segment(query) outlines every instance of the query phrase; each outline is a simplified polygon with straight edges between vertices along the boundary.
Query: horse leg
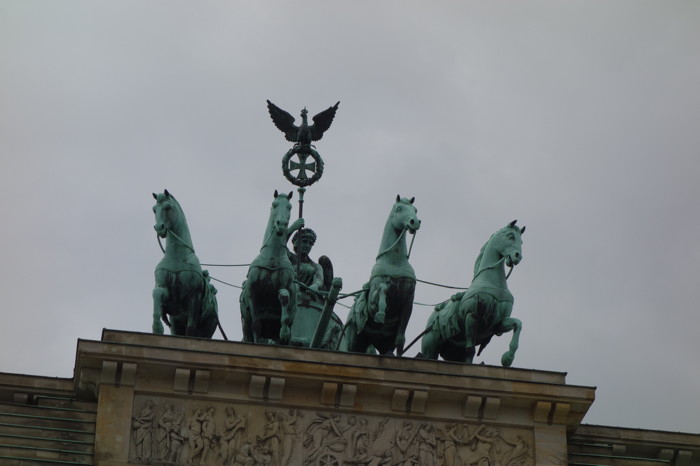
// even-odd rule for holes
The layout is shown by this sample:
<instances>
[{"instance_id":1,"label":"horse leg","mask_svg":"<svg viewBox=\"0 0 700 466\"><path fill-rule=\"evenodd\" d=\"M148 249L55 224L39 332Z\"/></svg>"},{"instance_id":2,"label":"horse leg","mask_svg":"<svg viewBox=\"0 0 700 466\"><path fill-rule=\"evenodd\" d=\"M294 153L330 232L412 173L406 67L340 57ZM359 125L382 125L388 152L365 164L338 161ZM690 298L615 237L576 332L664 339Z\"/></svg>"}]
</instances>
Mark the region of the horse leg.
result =
<instances>
[{"instance_id":1,"label":"horse leg","mask_svg":"<svg viewBox=\"0 0 700 466\"><path fill-rule=\"evenodd\" d=\"M281 322L280 335L279 333L280 344L285 345L289 344L291 337L291 318L289 314L290 294L287 289L280 289L278 293L278 298L281 308L280 318Z\"/></svg>"},{"instance_id":2,"label":"horse leg","mask_svg":"<svg viewBox=\"0 0 700 466\"><path fill-rule=\"evenodd\" d=\"M399 319L395 341L396 353L397 356L402 356L405 342L405 332L412 313L412 309L415 287L415 282L414 284L404 291L404 290L399 291L404 295L401 298L402 303L399 309Z\"/></svg>"},{"instance_id":3,"label":"horse leg","mask_svg":"<svg viewBox=\"0 0 700 466\"><path fill-rule=\"evenodd\" d=\"M421 352L419 353L420 357L428 359L434 359L434 360L438 358L438 337L437 332L434 328L428 332L422 337L421 344ZM431 322L428 322L427 326L431 326Z\"/></svg>"},{"instance_id":4,"label":"horse leg","mask_svg":"<svg viewBox=\"0 0 700 466\"><path fill-rule=\"evenodd\" d=\"M185 301L183 306L187 311L187 317L185 333L186 336L197 337L201 336L199 333L198 324L200 320L201 310L201 302L202 296L198 293L191 293Z\"/></svg>"},{"instance_id":5,"label":"horse leg","mask_svg":"<svg viewBox=\"0 0 700 466\"><path fill-rule=\"evenodd\" d=\"M465 318L465 358L464 362L470 364L472 363L476 352L476 330L477 324L475 316L472 312L468 312Z\"/></svg>"},{"instance_id":6,"label":"horse leg","mask_svg":"<svg viewBox=\"0 0 700 466\"><path fill-rule=\"evenodd\" d=\"M164 334L164 329L161 320L170 326L164 311L164 305L169 297L169 292L167 288L158 286L153 291L153 299L154 303L152 331L153 334Z\"/></svg>"},{"instance_id":7,"label":"horse leg","mask_svg":"<svg viewBox=\"0 0 700 466\"><path fill-rule=\"evenodd\" d=\"M380 323L384 323L386 318L387 299L388 285L384 282L380 282L374 291L376 294L376 309L377 311L373 317L375 322Z\"/></svg>"},{"instance_id":8,"label":"horse leg","mask_svg":"<svg viewBox=\"0 0 700 466\"><path fill-rule=\"evenodd\" d=\"M522 324L519 319L511 318L506 318L503 322L498 330L498 334L513 330L513 334L509 346L509 350L504 353L501 358L501 364L505 367L510 367L514 359L514 357L519 345L519 338L522 328Z\"/></svg>"},{"instance_id":9,"label":"horse leg","mask_svg":"<svg viewBox=\"0 0 700 466\"><path fill-rule=\"evenodd\" d=\"M256 312L256 306L255 299L253 291L249 291L248 296L247 304L249 313L250 320L249 325L251 336L251 341L254 343L261 343L261 338L262 324L260 319Z\"/></svg>"},{"instance_id":10,"label":"horse leg","mask_svg":"<svg viewBox=\"0 0 700 466\"><path fill-rule=\"evenodd\" d=\"M251 310L250 312L248 293L246 289L246 285L245 280L241 289L243 289L239 297L239 302L241 317L241 321L243 337L243 342L253 342L254 339L251 327Z\"/></svg>"}]
</instances>

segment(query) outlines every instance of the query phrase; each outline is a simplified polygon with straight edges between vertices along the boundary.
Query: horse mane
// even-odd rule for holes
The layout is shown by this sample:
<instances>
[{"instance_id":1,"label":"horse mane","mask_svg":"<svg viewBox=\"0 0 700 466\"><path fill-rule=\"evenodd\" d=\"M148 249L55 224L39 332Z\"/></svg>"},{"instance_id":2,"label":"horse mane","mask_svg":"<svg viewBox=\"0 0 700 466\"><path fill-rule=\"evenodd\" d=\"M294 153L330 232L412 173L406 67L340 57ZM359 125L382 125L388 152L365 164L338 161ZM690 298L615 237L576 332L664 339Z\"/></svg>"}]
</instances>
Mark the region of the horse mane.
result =
<instances>
[{"instance_id":1,"label":"horse mane","mask_svg":"<svg viewBox=\"0 0 700 466\"><path fill-rule=\"evenodd\" d=\"M476 276L476 275L480 269L480 264L484 253L487 246L495 234L493 234L484 244L481 249L478 255L474 265L473 275Z\"/></svg>"}]
</instances>

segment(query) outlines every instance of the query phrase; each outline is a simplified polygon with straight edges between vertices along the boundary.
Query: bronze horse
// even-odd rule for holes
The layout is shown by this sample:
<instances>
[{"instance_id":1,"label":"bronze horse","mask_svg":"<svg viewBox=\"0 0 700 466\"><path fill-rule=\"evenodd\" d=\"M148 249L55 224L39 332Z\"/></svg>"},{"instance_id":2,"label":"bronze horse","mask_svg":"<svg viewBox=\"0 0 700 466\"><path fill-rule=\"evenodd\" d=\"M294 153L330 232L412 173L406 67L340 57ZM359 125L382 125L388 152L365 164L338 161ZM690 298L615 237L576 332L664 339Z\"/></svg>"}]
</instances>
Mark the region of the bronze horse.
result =
<instances>
[{"instance_id":1,"label":"bronze horse","mask_svg":"<svg viewBox=\"0 0 700 466\"><path fill-rule=\"evenodd\" d=\"M293 267L287 253L287 230L290 217L292 192L287 195L275 191L262 246L259 254L250 265L240 298L240 305L244 342L286 344L290 343L292 322L296 309L297 289Z\"/></svg>"},{"instance_id":2,"label":"bronze horse","mask_svg":"<svg viewBox=\"0 0 700 466\"><path fill-rule=\"evenodd\" d=\"M421 357L437 359L438 355L449 361L472 363L478 345L480 354L494 335L499 336L508 331L513 331L509 349L502 355L501 362L506 368L512 364L518 345L522 324L520 320L510 317L514 300L507 286L504 264L510 267L517 265L522 260L522 237L526 227L519 228L514 221L505 227L494 233L481 250L474 267L474 276L470 287L467 291L456 294L449 300L437 306L427 322L426 331L422 340Z\"/></svg>"},{"instance_id":3,"label":"bronze horse","mask_svg":"<svg viewBox=\"0 0 700 466\"><path fill-rule=\"evenodd\" d=\"M165 189L161 194L152 194L157 202L153 208L156 222L154 227L159 238L166 238L166 244L163 259L156 265L155 278L156 285L153 291L154 308L152 330L154 334L163 334L164 329L161 320L170 328L171 334L178 335L211 338L219 322L217 312L216 289L210 284L208 272L203 270L195 253L184 213L179 202Z\"/></svg>"},{"instance_id":4,"label":"bronze horse","mask_svg":"<svg viewBox=\"0 0 700 466\"><path fill-rule=\"evenodd\" d=\"M345 333L341 342L341 349L352 352L367 352L371 346L382 354L392 354L395 349L398 355L402 354L405 341L405 331L411 315L416 280L413 268L408 261L408 249L406 243L406 232L413 234L420 228L420 221L417 217L417 210L413 205L415 198L409 199L397 197L386 223L375 264L372 269L369 282L365 285L362 293L357 296L348 316Z\"/></svg>"}]
</instances>

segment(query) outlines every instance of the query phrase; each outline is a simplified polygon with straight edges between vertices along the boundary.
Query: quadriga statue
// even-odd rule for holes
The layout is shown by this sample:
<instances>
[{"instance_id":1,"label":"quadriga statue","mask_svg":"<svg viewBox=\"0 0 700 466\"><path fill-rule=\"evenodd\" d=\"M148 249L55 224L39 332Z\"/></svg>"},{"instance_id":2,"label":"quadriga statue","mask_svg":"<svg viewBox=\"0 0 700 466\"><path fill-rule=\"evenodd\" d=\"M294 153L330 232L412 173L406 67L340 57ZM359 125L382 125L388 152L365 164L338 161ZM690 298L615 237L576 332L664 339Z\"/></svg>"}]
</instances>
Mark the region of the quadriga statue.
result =
<instances>
[{"instance_id":1,"label":"quadriga statue","mask_svg":"<svg viewBox=\"0 0 700 466\"><path fill-rule=\"evenodd\" d=\"M509 349L502 355L501 362L503 366L508 367L512 364L518 345L522 324L520 320L510 317L514 301L512 294L508 290L504 265L515 266L522 260L522 236L526 228L519 228L514 221L505 227L494 233L482 248L474 266L474 274L470 288L466 291L458 293L449 300L436 306L426 325L426 333L422 340L421 356L426 358L437 359L438 355L449 361L472 363L478 345L480 354L494 335L499 336L506 332L513 331Z\"/></svg>"},{"instance_id":2,"label":"quadriga statue","mask_svg":"<svg viewBox=\"0 0 700 466\"><path fill-rule=\"evenodd\" d=\"M166 242L163 259L156 265L155 278L156 285L153 291L154 308L152 330L154 334L163 334L163 321L170 328L171 334L175 335L211 338L219 322L217 311L216 290L210 282L210 278L207 271L202 269L194 250L188 226L181 206L172 194L166 190L162 193L153 195L157 203L153 208L155 216L155 229L159 238L165 238Z\"/></svg>"},{"instance_id":3,"label":"quadriga statue","mask_svg":"<svg viewBox=\"0 0 700 466\"><path fill-rule=\"evenodd\" d=\"M398 355L402 354L405 341L405 331L411 315L416 280L414 271L408 260L408 249L406 243L406 232L413 234L420 228L421 221L417 218L417 210L413 205L415 198L408 199L397 196L386 223L375 264L371 272L370 278L362 293L357 296L349 313L345 331L341 345L342 350L353 352L367 352L371 345L382 354L392 354L395 349Z\"/></svg>"},{"instance_id":4,"label":"quadriga statue","mask_svg":"<svg viewBox=\"0 0 700 466\"><path fill-rule=\"evenodd\" d=\"M290 219L292 191L288 194L279 194L275 191L268 221L259 255L251 263L240 297L240 305L244 342L269 343L288 345L290 342L292 321L296 310L297 288L294 282L295 273L286 248L288 223Z\"/></svg>"}]
</instances>

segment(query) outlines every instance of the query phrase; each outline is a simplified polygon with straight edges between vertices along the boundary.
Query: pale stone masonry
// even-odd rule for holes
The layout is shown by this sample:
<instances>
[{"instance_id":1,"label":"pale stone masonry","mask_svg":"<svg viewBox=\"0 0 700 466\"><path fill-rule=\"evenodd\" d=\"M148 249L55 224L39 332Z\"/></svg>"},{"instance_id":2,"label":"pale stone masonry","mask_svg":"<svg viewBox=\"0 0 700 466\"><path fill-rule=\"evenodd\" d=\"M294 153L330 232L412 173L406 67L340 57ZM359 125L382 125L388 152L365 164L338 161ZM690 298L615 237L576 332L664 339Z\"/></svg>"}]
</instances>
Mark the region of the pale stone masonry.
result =
<instances>
[{"instance_id":1,"label":"pale stone masonry","mask_svg":"<svg viewBox=\"0 0 700 466\"><path fill-rule=\"evenodd\" d=\"M104 330L101 341L79 340L73 380L0 374L0 464L78 464L112 466L147 464L269 465L273 466L390 465L460 466L476 464L523 465L607 464L618 465L700 465L700 435L580 425L595 396L595 388L567 385L563 373L323 351ZM63 408L51 410L38 406L53 398L65 400Z\"/></svg>"}]
</instances>

